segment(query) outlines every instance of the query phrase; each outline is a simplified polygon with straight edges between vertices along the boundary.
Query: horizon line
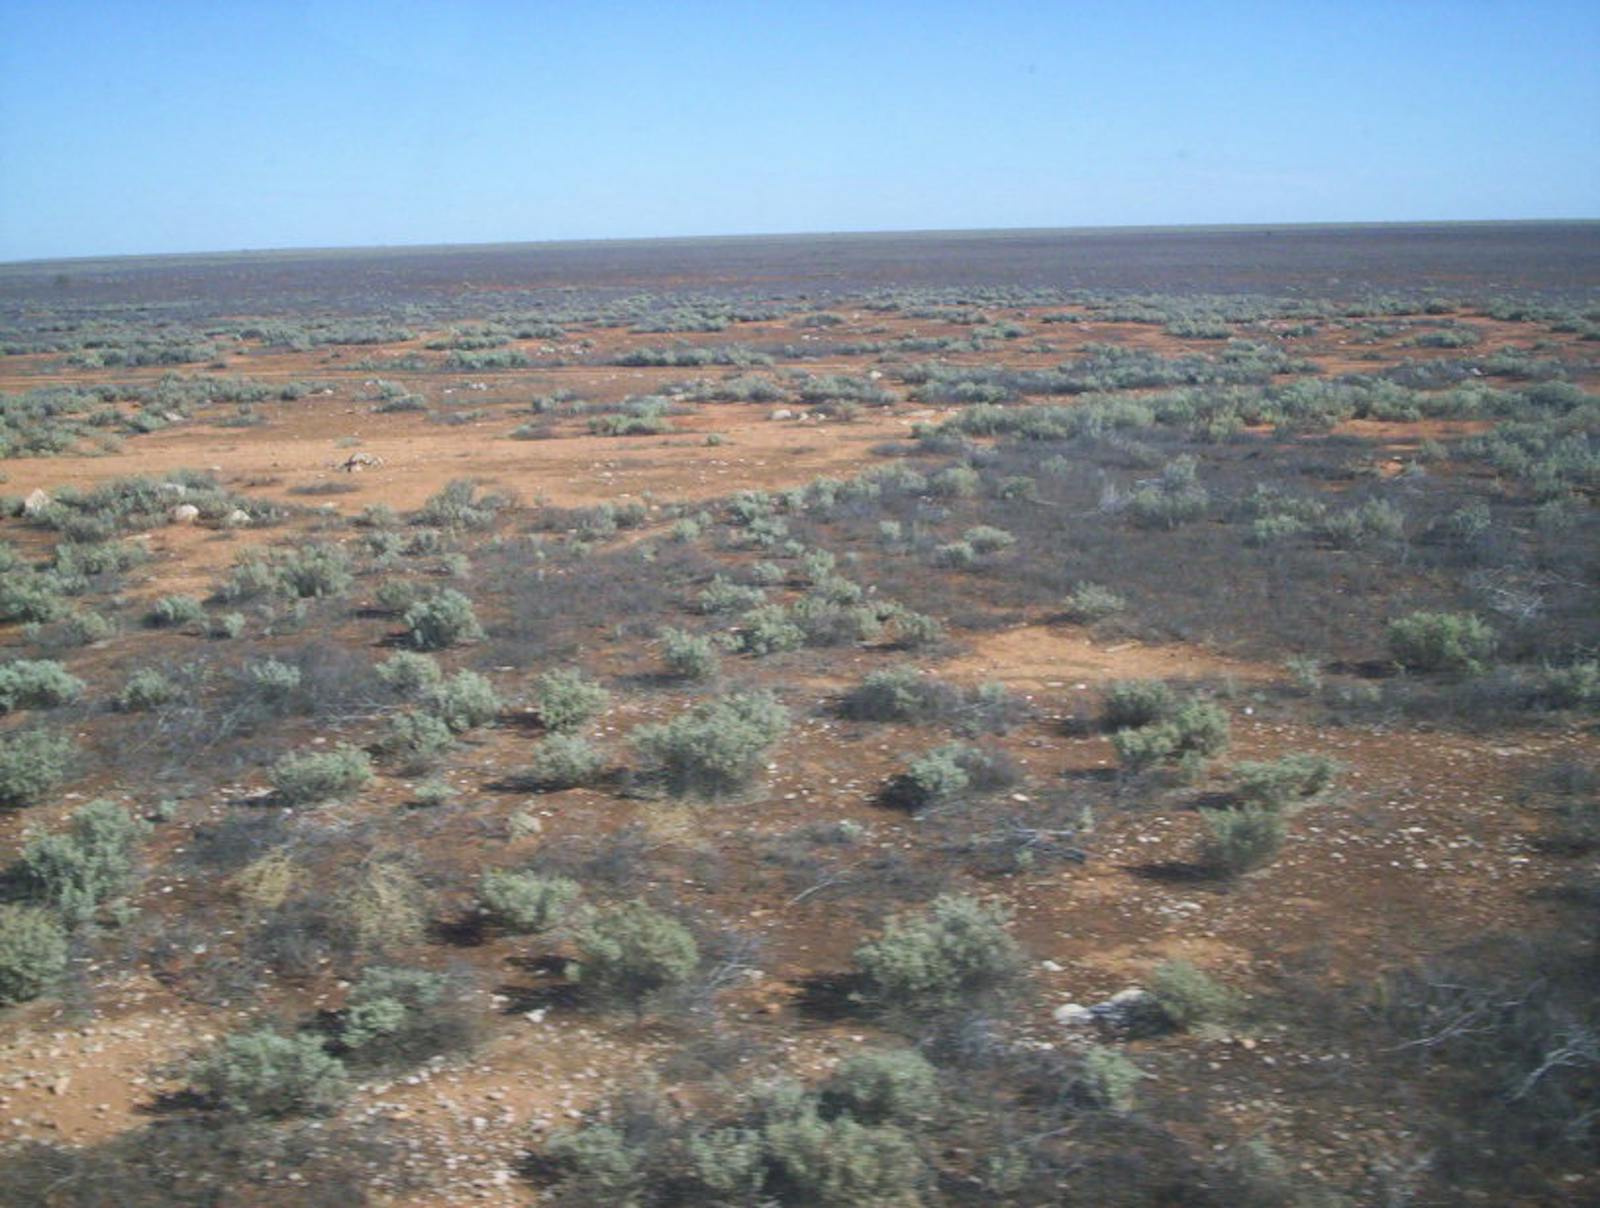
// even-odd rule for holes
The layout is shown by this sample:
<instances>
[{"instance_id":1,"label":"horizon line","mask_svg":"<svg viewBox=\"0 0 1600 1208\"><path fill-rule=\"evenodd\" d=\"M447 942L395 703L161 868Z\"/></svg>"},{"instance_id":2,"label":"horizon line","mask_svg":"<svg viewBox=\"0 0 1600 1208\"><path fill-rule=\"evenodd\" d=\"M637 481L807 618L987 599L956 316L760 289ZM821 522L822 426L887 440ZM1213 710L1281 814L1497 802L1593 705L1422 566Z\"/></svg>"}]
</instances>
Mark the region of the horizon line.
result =
<instances>
[{"instance_id":1,"label":"horizon line","mask_svg":"<svg viewBox=\"0 0 1600 1208\"><path fill-rule=\"evenodd\" d=\"M1600 217L1565 217L1559 218L1426 219L1225 223L1095 224L1064 226L851 229L847 230L763 231L710 234L590 237L550 239L293 246L124 253L99 253L0 260L0 269L120 261L203 259L221 257L268 257L338 253L437 252L479 249L546 248L781 239L1023 235L1044 234L1095 234L1303 230L1339 228L1600 225Z\"/></svg>"}]
</instances>

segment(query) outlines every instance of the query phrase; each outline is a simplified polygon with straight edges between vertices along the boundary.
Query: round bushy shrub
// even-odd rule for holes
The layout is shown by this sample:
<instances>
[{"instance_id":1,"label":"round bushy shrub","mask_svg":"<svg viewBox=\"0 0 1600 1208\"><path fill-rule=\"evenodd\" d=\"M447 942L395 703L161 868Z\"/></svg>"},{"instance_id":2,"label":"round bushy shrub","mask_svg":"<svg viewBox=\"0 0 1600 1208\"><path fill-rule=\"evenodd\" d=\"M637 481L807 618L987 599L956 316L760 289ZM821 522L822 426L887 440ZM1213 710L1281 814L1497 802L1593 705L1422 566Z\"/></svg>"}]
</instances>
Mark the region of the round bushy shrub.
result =
<instances>
[{"instance_id":1,"label":"round bushy shrub","mask_svg":"<svg viewBox=\"0 0 1600 1208\"><path fill-rule=\"evenodd\" d=\"M610 699L607 691L575 669L556 669L539 676L536 689L536 699L541 721L550 731L570 731L582 726L605 708Z\"/></svg>"},{"instance_id":2,"label":"round bushy shrub","mask_svg":"<svg viewBox=\"0 0 1600 1208\"><path fill-rule=\"evenodd\" d=\"M665 629L661 634L663 660L669 673L676 678L694 681L703 681L715 678L720 662L715 643L709 638L678 629Z\"/></svg>"},{"instance_id":3,"label":"round bushy shrub","mask_svg":"<svg viewBox=\"0 0 1600 1208\"><path fill-rule=\"evenodd\" d=\"M820 1103L823 1114L830 1117L845 1113L864 1125L908 1121L931 1115L939 1105L938 1081L934 1067L914 1049L875 1051L857 1055L842 1062L823 1090Z\"/></svg>"},{"instance_id":4,"label":"round bushy shrub","mask_svg":"<svg viewBox=\"0 0 1600 1208\"><path fill-rule=\"evenodd\" d=\"M22 808L37 803L65 779L69 759L73 749L69 739L40 730L23 730L0 736L0 809Z\"/></svg>"},{"instance_id":5,"label":"round bushy shrub","mask_svg":"<svg viewBox=\"0 0 1600 1208\"><path fill-rule=\"evenodd\" d=\"M605 765L605 757L580 735L558 732L549 735L537 746L526 776L530 785L541 790L557 791L587 784L597 776Z\"/></svg>"},{"instance_id":6,"label":"round bushy shrub","mask_svg":"<svg viewBox=\"0 0 1600 1208\"><path fill-rule=\"evenodd\" d=\"M50 912L39 908L14 905L0 905L0 1004L19 1003L36 997L64 973L67 965L68 950L65 930Z\"/></svg>"},{"instance_id":7,"label":"round bushy shrub","mask_svg":"<svg viewBox=\"0 0 1600 1208\"><path fill-rule=\"evenodd\" d=\"M699 703L667 723L640 727L633 736L634 745L659 770L670 792L714 798L737 792L755 775L768 749L787 729L788 713L773 697L764 693L741 693Z\"/></svg>"},{"instance_id":8,"label":"round bushy shrub","mask_svg":"<svg viewBox=\"0 0 1600 1208\"><path fill-rule=\"evenodd\" d=\"M52 660L17 660L0 666L0 713L16 710L60 707L76 699L84 689L83 682L66 672L60 663Z\"/></svg>"},{"instance_id":9,"label":"round bushy shrub","mask_svg":"<svg viewBox=\"0 0 1600 1208\"><path fill-rule=\"evenodd\" d=\"M585 992L603 1004L625 1005L641 1016L647 1002L661 993L685 985L699 968L699 948L692 934L682 924L638 901L594 914L581 925L575 938L580 955L576 974Z\"/></svg>"},{"instance_id":10,"label":"round bushy shrub","mask_svg":"<svg viewBox=\"0 0 1600 1208\"><path fill-rule=\"evenodd\" d=\"M1473 614L1417 611L1390 623L1386 636L1390 653L1399 664L1409 669L1473 674L1482 670L1484 662L1492 656L1497 642L1495 631Z\"/></svg>"},{"instance_id":11,"label":"round bushy shrub","mask_svg":"<svg viewBox=\"0 0 1600 1208\"><path fill-rule=\"evenodd\" d=\"M486 916L508 930L520 933L534 933L546 930L560 922L578 898L580 890L577 883L565 878L544 876L533 872L491 871L482 878L479 889L479 902Z\"/></svg>"},{"instance_id":12,"label":"round bushy shrub","mask_svg":"<svg viewBox=\"0 0 1600 1208\"><path fill-rule=\"evenodd\" d=\"M343 1063L326 1052L320 1039L310 1035L286 1037L266 1029L231 1035L192 1067L190 1078L196 1090L227 1110L236 1114L273 1118L304 1114L320 1114L332 1111L347 1090Z\"/></svg>"},{"instance_id":13,"label":"round bushy shrub","mask_svg":"<svg viewBox=\"0 0 1600 1208\"><path fill-rule=\"evenodd\" d=\"M269 771L269 780L283 802L290 805L313 804L353 795L371 782L373 775L370 759L364 751L345 745L330 751L285 755Z\"/></svg>"},{"instance_id":14,"label":"round bushy shrub","mask_svg":"<svg viewBox=\"0 0 1600 1208\"><path fill-rule=\"evenodd\" d=\"M418 650L429 651L447 648L458 643L481 638L482 631L471 602L465 595L453 589L444 589L428 599L416 602L406 609L403 619L412 645Z\"/></svg>"},{"instance_id":15,"label":"round bushy shrub","mask_svg":"<svg viewBox=\"0 0 1600 1208\"><path fill-rule=\"evenodd\" d=\"M893 918L881 934L857 947L854 959L863 976L869 999L880 1005L914 1014L935 1013L974 1004L1005 990L1020 974L1023 964L1022 951L1006 930L1007 914L999 907L987 906L966 896L946 896L935 901L925 912Z\"/></svg>"},{"instance_id":16,"label":"round bushy shrub","mask_svg":"<svg viewBox=\"0 0 1600 1208\"><path fill-rule=\"evenodd\" d=\"M1217 876L1228 877L1240 875L1266 865L1275 857L1284 840L1285 824L1279 810L1246 807L1239 809L1205 810L1199 811L1206 830L1201 846L1200 858L1203 866Z\"/></svg>"}]
</instances>

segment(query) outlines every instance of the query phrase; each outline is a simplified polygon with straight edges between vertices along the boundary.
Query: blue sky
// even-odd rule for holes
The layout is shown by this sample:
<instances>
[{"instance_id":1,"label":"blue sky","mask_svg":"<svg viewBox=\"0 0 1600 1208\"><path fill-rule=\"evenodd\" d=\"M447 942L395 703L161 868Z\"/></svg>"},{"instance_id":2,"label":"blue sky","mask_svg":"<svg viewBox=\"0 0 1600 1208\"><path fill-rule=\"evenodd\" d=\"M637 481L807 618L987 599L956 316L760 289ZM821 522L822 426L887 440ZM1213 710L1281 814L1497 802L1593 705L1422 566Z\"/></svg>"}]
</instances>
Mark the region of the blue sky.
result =
<instances>
[{"instance_id":1,"label":"blue sky","mask_svg":"<svg viewBox=\"0 0 1600 1208\"><path fill-rule=\"evenodd\" d=\"M838 230L1600 217L1600 4L1563 2L1121 3L805 3L512 3L501 0L382 4L161 0L139 3L9 0L0 5L0 259L172 251Z\"/></svg>"}]
</instances>

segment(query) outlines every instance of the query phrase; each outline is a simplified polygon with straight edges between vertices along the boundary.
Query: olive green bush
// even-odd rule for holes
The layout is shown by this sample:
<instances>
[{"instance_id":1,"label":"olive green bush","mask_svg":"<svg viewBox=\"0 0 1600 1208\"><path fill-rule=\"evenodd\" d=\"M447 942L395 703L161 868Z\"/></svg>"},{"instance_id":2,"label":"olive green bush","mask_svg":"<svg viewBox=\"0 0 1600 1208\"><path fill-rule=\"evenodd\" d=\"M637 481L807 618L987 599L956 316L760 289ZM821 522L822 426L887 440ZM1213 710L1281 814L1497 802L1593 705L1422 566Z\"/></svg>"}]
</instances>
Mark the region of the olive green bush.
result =
<instances>
[{"instance_id":1,"label":"olive green bush","mask_svg":"<svg viewBox=\"0 0 1600 1208\"><path fill-rule=\"evenodd\" d=\"M659 773L670 792L716 799L739 791L755 775L768 749L787 729L789 712L767 693L746 692L701 702L668 722L640 727L634 733L632 742L653 770Z\"/></svg>"},{"instance_id":2,"label":"olive green bush","mask_svg":"<svg viewBox=\"0 0 1600 1208\"><path fill-rule=\"evenodd\" d=\"M580 888L577 883L566 878L546 876L531 872L492 871L483 875L478 892L480 908L486 917L499 926L516 933L537 933L553 927L564 919L578 899Z\"/></svg>"},{"instance_id":3,"label":"olive green bush","mask_svg":"<svg viewBox=\"0 0 1600 1208\"><path fill-rule=\"evenodd\" d=\"M692 934L680 923L640 902L632 902L595 913L578 925L574 938L579 952L576 974L585 995L601 1005L626 1007L641 1018L649 1002L688 983L700 966L700 951Z\"/></svg>"},{"instance_id":4,"label":"olive green bush","mask_svg":"<svg viewBox=\"0 0 1600 1208\"><path fill-rule=\"evenodd\" d=\"M36 907L7 904L0 906L0 1005L18 1003L37 997L66 971L68 957L67 932L51 912Z\"/></svg>"},{"instance_id":5,"label":"olive green bush","mask_svg":"<svg viewBox=\"0 0 1600 1208\"><path fill-rule=\"evenodd\" d=\"M368 785L373 778L370 757L363 751L345 744L330 751L310 752L286 755L273 765L269 773L269 779L280 800L289 805L315 804L352 796Z\"/></svg>"},{"instance_id":6,"label":"olive green bush","mask_svg":"<svg viewBox=\"0 0 1600 1208\"><path fill-rule=\"evenodd\" d=\"M65 671L60 663L52 660L16 660L0 666L0 713L26 709L54 708L69 704L80 696L85 688L83 682Z\"/></svg>"},{"instance_id":7,"label":"olive green bush","mask_svg":"<svg viewBox=\"0 0 1600 1208\"><path fill-rule=\"evenodd\" d=\"M284 1036L266 1028L231 1034L191 1066L189 1077L195 1090L230 1113L265 1118L330 1114L348 1091L343 1062L327 1053L321 1040L311 1035Z\"/></svg>"},{"instance_id":8,"label":"olive green bush","mask_svg":"<svg viewBox=\"0 0 1600 1208\"><path fill-rule=\"evenodd\" d=\"M0 809L14 809L36 804L64 781L74 749L69 738L40 730L22 730L0 735Z\"/></svg>"},{"instance_id":9,"label":"olive green bush","mask_svg":"<svg viewBox=\"0 0 1600 1208\"><path fill-rule=\"evenodd\" d=\"M967 896L944 896L920 914L896 916L879 935L862 943L855 951L855 961L864 981L864 998L874 1005L914 1015L933 1014L979 1003L1003 993L1020 978L1024 962L1022 951L1006 930L1007 915L1001 908L985 905Z\"/></svg>"}]
</instances>

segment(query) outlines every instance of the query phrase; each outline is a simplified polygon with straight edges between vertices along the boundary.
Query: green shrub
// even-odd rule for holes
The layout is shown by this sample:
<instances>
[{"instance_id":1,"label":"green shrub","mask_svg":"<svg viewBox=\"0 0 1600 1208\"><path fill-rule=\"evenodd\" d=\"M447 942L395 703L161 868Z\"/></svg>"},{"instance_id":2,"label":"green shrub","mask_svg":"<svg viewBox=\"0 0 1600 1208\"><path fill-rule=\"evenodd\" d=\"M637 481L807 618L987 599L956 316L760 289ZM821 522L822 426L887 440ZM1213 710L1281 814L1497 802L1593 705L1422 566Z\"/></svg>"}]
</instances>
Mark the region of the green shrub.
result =
<instances>
[{"instance_id":1,"label":"green shrub","mask_svg":"<svg viewBox=\"0 0 1600 1208\"><path fill-rule=\"evenodd\" d=\"M406 609L403 618L412 646L419 650L430 651L447 648L458 643L481 638L482 632L471 602L465 595L453 589L444 589L428 599L416 602Z\"/></svg>"},{"instance_id":2,"label":"green shrub","mask_svg":"<svg viewBox=\"0 0 1600 1208\"><path fill-rule=\"evenodd\" d=\"M365 1068L396 1068L415 1064L440 1053L468 1047L477 1035L471 1019L453 995L449 995L447 977L431 971L394 967L368 967L353 986L340 1021L338 1040L347 1061Z\"/></svg>"},{"instance_id":3,"label":"green shrub","mask_svg":"<svg viewBox=\"0 0 1600 1208\"><path fill-rule=\"evenodd\" d=\"M995 553L1015 545L1016 538L1008 531L990 526L981 525L967 529L963 534L962 540L978 555L985 555Z\"/></svg>"},{"instance_id":4,"label":"green shrub","mask_svg":"<svg viewBox=\"0 0 1600 1208\"><path fill-rule=\"evenodd\" d=\"M1244 804L1280 810L1295 801L1313 796L1323 791L1333 783L1338 769L1337 762L1325 756L1303 753L1292 753L1270 762L1241 762L1233 769L1237 782L1237 794Z\"/></svg>"},{"instance_id":5,"label":"green shrub","mask_svg":"<svg viewBox=\"0 0 1600 1208\"><path fill-rule=\"evenodd\" d=\"M10 621L44 623L60 618L67 610L68 606L58 584L53 578L28 572L9 570L0 575L0 623Z\"/></svg>"},{"instance_id":6,"label":"green shrub","mask_svg":"<svg viewBox=\"0 0 1600 1208\"><path fill-rule=\"evenodd\" d=\"M22 1002L37 997L66 971L68 956L67 934L55 917L47 911L33 907L14 905L0 905L0 1005Z\"/></svg>"},{"instance_id":7,"label":"green shrub","mask_svg":"<svg viewBox=\"0 0 1600 1208\"><path fill-rule=\"evenodd\" d=\"M1095 1044L1084 1054L1079 1082L1079 1087L1083 1095L1093 1106L1114 1112L1125 1113L1132 1110L1135 1104L1137 1086L1144 1076L1137 1066L1121 1050Z\"/></svg>"},{"instance_id":8,"label":"green shrub","mask_svg":"<svg viewBox=\"0 0 1600 1208\"><path fill-rule=\"evenodd\" d=\"M345 745L330 751L285 755L269 771L269 780L283 803L291 805L313 804L354 795L369 784L373 778L370 759L364 751Z\"/></svg>"},{"instance_id":9,"label":"green shrub","mask_svg":"<svg viewBox=\"0 0 1600 1208\"><path fill-rule=\"evenodd\" d=\"M462 670L443 682L433 693L429 701L430 707L452 732L458 734L493 721L499 714L502 704L489 680L478 673Z\"/></svg>"},{"instance_id":10,"label":"green shrub","mask_svg":"<svg viewBox=\"0 0 1600 1208\"><path fill-rule=\"evenodd\" d=\"M924 753L909 764L906 770L891 781L886 795L894 805L913 810L930 808L956 800L970 789L981 792L1010 783L1012 776L1009 765L992 753L964 743L951 743Z\"/></svg>"},{"instance_id":11,"label":"green shrub","mask_svg":"<svg viewBox=\"0 0 1600 1208\"><path fill-rule=\"evenodd\" d=\"M978 472L966 466L950 466L934 474L927 481L927 491L936 497L955 498L969 498L977 494L981 483L981 478Z\"/></svg>"},{"instance_id":12,"label":"green shrub","mask_svg":"<svg viewBox=\"0 0 1600 1208\"><path fill-rule=\"evenodd\" d=\"M799 649L806 644L806 632L790 618L789 611L780 605L764 605L747 611L740 619L739 635L740 647L745 652L759 656Z\"/></svg>"},{"instance_id":13,"label":"green shrub","mask_svg":"<svg viewBox=\"0 0 1600 1208\"><path fill-rule=\"evenodd\" d=\"M1023 954L1005 928L1006 912L963 896L946 896L935 901L924 913L893 918L880 935L858 946L854 958L864 978L866 998L880 1006L913 1014L936 1013L978 1003L1007 989L1021 975Z\"/></svg>"},{"instance_id":14,"label":"green shrub","mask_svg":"<svg viewBox=\"0 0 1600 1208\"><path fill-rule=\"evenodd\" d=\"M315 543L278 558L275 575L284 594L302 598L338 597L348 590L353 578L347 553L340 546L324 543Z\"/></svg>"},{"instance_id":15,"label":"green shrub","mask_svg":"<svg viewBox=\"0 0 1600 1208\"><path fill-rule=\"evenodd\" d=\"M1473 614L1417 611L1391 622L1387 631L1387 642L1391 654L1401 666L1415 670L1475 674L1483 669L1483 664L1493 653L1498 640L1495 631Z\"/></svg>"},{"instance_id":16,"label":"green shrub","mask_svg":"<svg viewBox=\"0 0 1600 1208\"><path fill-rule=\"evenodd\" d=\"M580 955L576 974L586 994L603 1004L625 1006L641 1017L648 1001L688 983L699 967L700 953L694 937L682 924L638 901L595 913L580 925L574 938Z\"/></svg>"},{"instance_id":17,"label":"green shrub","mask_svg":"<svg viewBox=\"0 0 1600 1208\"><path fill-rule=\"evenodd\" d=\"M545 1156L562 1171L560 1190L571 1204L605 1204L620 1208L639 1208L646 1185L645 1155L618 1130L608 1124L592 1124L577 1130L554 1135L545 1148Z\"/></svg>"},{"instance_id":18,"label":"green shrub","mask_svg":"<svg viewBox=\"0 0 1600 1208\"><path fill-rule=\"evenodd\" d=\"M850 718L878 721L919 721L932 719L947 713L952 692L938 681L923 675L911 666L899 665L870 672L860 684L846 694L841 703L841 713Z\"/></svg>"},{"instance_id":19,"label":"green shrub","mask_svg":"<svg viewBox=\"0 0 1600 1208\"><path fill-rule=\"evenodd\" d=\"M548 730L558 732L573 730L585 724L606 707L610 699L609 692L576 669L556 669L539 676L536 687L536 701L541 721Z\"/></svg>"},{"instance_id":20,"label":"green shrub","mask_svg":"<svg viewBox=\"0 0 1600 1208\"><path fill-rule=\"evenodd\" d=\"M82 693L85 684L65 671L60 663L52 660L17 660L0 666L0 713L24 709L54 708L70 703Z\"/></svg>"},{"instance_id":21,"label":"green shrub","mask_svg":"<svg viewBox=\"0 0 1600 1208\"><path fill-rule=\"evenodd\" d=\"M133 871L134 846L150 827L110 801L98 800L76 810L66 832L34 836L24 845L17 867L18 881L29 899L54 909L64 921L73 926L89 921L99 903L122 892Z\"/></svg>"},{"instance_id":22,"label":"green shrub","mask_svg":"<svg viewBox=\"0 0 1600 1208\"><path fill-rule=\"evenodd\" d=\"M300 667L270 657L245 666L244 678L259 698L276 707L281 707L300 689L303 677Z\"/></svg>"},{"instance_id":23,"label":"green shrub","mask_svg":"<svg viewBox=\"0 0 1600 1208\"><path fill-rule=\"evenodd\" d=\"M430 697L442 688L444 680L443 672L432 656L406 651L398 651L374 668L381 681L393 691L407 700L420 700Z\"/></svg>"},{"instance_id":24,"label":"green shrub","mask_svg":"<svg viewBox=\"0 0 1600 1208\"><path fill-rule=\"evenodd\" d=\"M530 785L540 790L555 791L589 784L604 768L606 758L585 739L577 734L556 732L543 739L536 748L526 777Z\"/></svg>"},{"instance_id":25,"label":"green shrub","mask_svg":"<svg viewBox=\"0 0 1600 1208\"><path fill-rule=\"evenodd\" d=\"M925 1165L913 1140L904 1130L892 1125L864 1126L848 1116L825 1121L809 1111L790 1119L767 1123L762 1137L770 1160L792 1192L792 1202L826 1208L857 1208L862 1205L907 1208L920 1202L918 1189L926 1176Z\"/></svg>"},{"instance_id":26,"label":"green shrub","mask_svg":"<svg viewBox=\"0 0 1600 1208\"><path fill-rule=\"evenodd\" d=\"M658 768L670 792L716 798L738 791L755 775L768 749L787 729L788 713L773 697L764 693L739 693L700 703L666 723L639 727L632 740L644 758Z\"/></svg>"},{"instance_id":27,"label":"green shrub","mask_svg":"<svg viewBox=\"0 0 1600 1208\"><path fill-rule=\"evenodd\" d=\"M1127 604L1124 598L1110 589L1096 583L1084 583L1077 586L1066 599L1063 611L1066 619L1081 624L1091 624L1108 618L1126 610Z\"/></svg>"},{"instance_id":28,"label":"green shrub","mask_svg":"<svg viewBox=\"0 0 1600 1208\"><path fill-rule=\"evenodd\" d=\"M416 775L435 769L453 745L454 734L444 720L432 712L412 709L393 714L388 720L386 732L379 741L378 748L381 754L392 760L403 774Z\"/></svg>"},{"instance_id":29,"label":"green shrub","mask_svg":"<svg viewBox=\"0 0 1600 1208\"><path fill-rule=\"evenodd\" d=\"M159 628L176 628L194 624L203 625L206 619L204 607L200 601L189 595L178 594L163 597L155 601L145 616L146 624Z\"/></svg>"},{"instance_id":30,"label":"green shrub","mask_svg":"<svg viewBox=\"0 0 1600 1208\"><path fill-rule=\"evenodd\" d=\"M935 645L946 638L945 626L935 618L897 605L890 610L885 618L891 626L895 645L903 649L914 650Z\"/></svg>"},{"instance_id":31,"label":"green shrub","mask_svg":"<svg viewBox=\"0 0 1600 1208\"><path fill-rule=\"evenodd\" d=\"M715 643L709 638L678 629L665 629L661 634L663 660L669 674L677 678L694 681L704 681L714 678L718 672L720 663Z\"/></svg>"},{"instance_id":32,"label":"green shrub","mask_svg":"<svg viewBox=\"0 0 1600 1208\"><path fill-rule=\"evenodd\" d=\"M74 612L63 621L60 627L60 641L66 646L86 646L105 641L115 636L118 630L115 622L99 613L88 611Z\"/></svg>"},{"instance_id":33,"label":"green shrub","mask_svg":"<svg viewBox=\"0 0 1600 1208\"><path fill-rule=\"evenodd\" d=\"M479 902L484 914L498 925L516 933L535 933L547 930L562 921L577 900L580 890L577 883L565 878L544 876L533 872L491 871L483 876L479 888Z\"/></svg>"},{"instance_id":34,"label":"green shrub","mask_svg":"<svg viewBox=\"0 0 1600 1208\"><path fill-rule=\"evenodd\" d=\"M909 1049L875 1051L853 1056L843 1061L824 1087L820 1102L822 1113L829 1117L846 1113L862 1124L903 1123L931 1115L937 1110L940 1100L936 1070L918 1052Z\"/></svg>"},{"instance_id":35,"label":"green shrub","mask_svg":"<svg viewBox=\"0 0 1600 1208\"><path fill-rule=\"evenodd\" d=\"M196 1090L228 1111L238 1114L269 1118L330 1113L347 1092L344 1065L325 1051L320 1040L310 1034L286 1037L266 1029L228 1035L213 1051L193 1065L189 1076Z\"/></svg>"},{"instance_id":36,"label":"green shrub","mask_svg":"<svg viewBox=\"0 0 1600 1208\"><path fill-rule=\"evenodd\" d=\"M1177 708L1177 696L1164 681L1115 681L1106 690L1103 707L1103 723L1106 729L1114 731L1142 727L1167 719Z\"/></svg>"},{"instance_id":37,"label":"green shrub","mask_svg":"<svg viewBox=\"0 0 1600 1208\"><path fill-rule=\"evenodd\" d=\"M1201 1024L1215 1024L1225 1022L1235 1009L1234 996L1224 987L1191 963L1183 960L1171 960L1158 965L1150 976L1148 989L1155 997L1163 1013L1174 1028L1182 1030Z\"/></svg>"},{"instance_id":38,"label":"green shrub","mask_svg":"<svg viewBox=\"0 0 1600 1208\"><path fill-rule=\"evenodd\" d=\"M1200 810L1205 829L1200 851L1201 865L1216 875L1226 877L1241 875L1265 865L1273 859L1281 847L1286 829L1281 813L1273 809L1246 807L1240 809Z\"/></svg>"},{"instance_id":39,"label":"green shrub","mask_svg":"<svg viewBox=\"0 0 1600 1208\"><path fill-rule=\"evenodd\" d=\"M35 804L63 782L73 747L68 738L37 730L12 731L0 737L0 809L15 809Z\"/></svg>"},{"instance_id":40,"label":"green shrub","mask_svg":"<svg viewBox=\"0 0 1600 1208\"><path fill-rule=\"evenodd\" d=\"M1588 660L1573 663L1561 668L1546 669L1542 678L1541 695L1546 707L1561 709L1594 708L1600 705L1600 661Z\"/></svg>"},{"instance_id":41,"label":"green shrub","mask_svg":"<svg viewBox=\"0 0 1600 1208\"><path fill-rule=\"evenodd\" d=\"M1165 720L1131 729L1117 730L1112 736L1112 743L1123 765L1133 771L1140 771L1160 763L1177 763L1189 767L1220 754L1226 749L1229 739L1228 716L1218 707L1208 702L1192 700L1176 706Z\"/></svg>"},{"instance_id":42,"label":"green shrub","mask_svg":"<svg viewBox=\"0 0 1600 1208\"><path fill-rule=\"evenodd\" d=\"M765 591L759 587L738 585L717 574L698 595L696 601L698 611L705 614L715 614L745 611L762 605L765 601Z\"/></svg>"},{"instance_id":43,"label":"green shrub","mask_svg":"<svg viewBox=\"0 0 1600 1208\"><path fill-rule=\"evenodd\" d=\"M138 712L151 710L170 703L178 697L179 689L165 674L153 668L141 668L132 674L114 700L114 707L121 712Z\"/></svg>"}]
</instances>

